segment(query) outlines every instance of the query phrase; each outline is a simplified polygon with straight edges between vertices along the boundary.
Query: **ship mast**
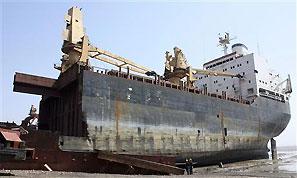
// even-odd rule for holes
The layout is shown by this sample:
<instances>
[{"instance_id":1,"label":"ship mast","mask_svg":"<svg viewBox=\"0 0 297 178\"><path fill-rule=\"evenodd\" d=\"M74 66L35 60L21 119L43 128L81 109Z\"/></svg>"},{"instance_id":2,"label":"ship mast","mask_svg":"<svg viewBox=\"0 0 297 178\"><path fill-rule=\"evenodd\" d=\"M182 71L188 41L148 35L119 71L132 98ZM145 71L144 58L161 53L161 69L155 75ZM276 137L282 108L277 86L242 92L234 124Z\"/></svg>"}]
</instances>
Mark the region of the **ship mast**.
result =
<instances>
[{"instance_id":1,"label":"ship mast","mask_svg":"<svg viewBox=\"0 0 297 178\"><path fill-rule=\"evenodd\" d=\"M224 54L225 55L229 53L227 51L228 47L229 43L230 45L230 41L236 39L236 37L234 37L230 39L230 37L229 33L225 32L224 36L223 34L222 36L219 32L219 42L218 46L221 46L223 48Z\"/></svg>"}]
</instances>

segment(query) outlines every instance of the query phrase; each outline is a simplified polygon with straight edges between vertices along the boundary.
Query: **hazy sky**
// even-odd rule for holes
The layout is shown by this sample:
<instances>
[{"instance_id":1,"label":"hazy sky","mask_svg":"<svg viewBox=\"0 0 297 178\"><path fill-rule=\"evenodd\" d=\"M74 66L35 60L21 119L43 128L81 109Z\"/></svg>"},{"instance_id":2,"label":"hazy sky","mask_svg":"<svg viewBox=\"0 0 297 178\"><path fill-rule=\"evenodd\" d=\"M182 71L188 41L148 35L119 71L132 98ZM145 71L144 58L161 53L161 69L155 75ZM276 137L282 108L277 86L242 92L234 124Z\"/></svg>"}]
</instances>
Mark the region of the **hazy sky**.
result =
<instances>
[{"instance_id":1,"label":"hazy sky","mask_svg":"<svg viewBox=\"0 0 297 178\"><path fill-rule=\"evenodd\" d=\"M293 84L293 93L291 97L291 105L292 117L288 127L277 139L277 145L296 145L296 88L296 5L294 1L285 3L281 1L272 3L249 3L215 2L209 3L203 2L173 3L163 2L145 3L111 2L88 2L88 3L64 1L64 3L50 2L39 3L31 1L22 3L2 1L0 9L1 13L1 57L0 68L1 72L0 83L0 121L15 121L19 123L28 113L31 104L39 105L40 97L38 96L13 92L13 76L16 71L55 78L60 74L53 67L53 63L60 63L62 39L61 35L64 28L64 15L71 6L78 6L82 8L86 30L92 43L99 47L128 58L132 59L137 63L151 68L160 73L163 73L164 52L178 46L183 50L190 64L196 68L201 67L204 62L220 56L223 52L217 46L218 33L227 31L238 38L232 43L242 42L249 48L250 52L258 53L267 58L272 68L276 69L283 77L290 73ZM101 68L110 66L101 63Z\"/></svg>"}]
</instances>

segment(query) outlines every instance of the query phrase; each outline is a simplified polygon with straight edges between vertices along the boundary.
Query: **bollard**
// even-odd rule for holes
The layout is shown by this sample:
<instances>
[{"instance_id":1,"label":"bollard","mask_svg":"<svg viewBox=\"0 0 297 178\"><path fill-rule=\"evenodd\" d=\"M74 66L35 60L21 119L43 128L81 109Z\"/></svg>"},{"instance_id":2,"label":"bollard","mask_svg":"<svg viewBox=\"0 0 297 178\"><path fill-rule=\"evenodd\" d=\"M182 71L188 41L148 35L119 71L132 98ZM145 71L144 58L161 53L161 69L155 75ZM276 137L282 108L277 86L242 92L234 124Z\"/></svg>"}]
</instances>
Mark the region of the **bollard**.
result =
<instances>
[{"instance_id":1,"label":"bollard","mask_svg":"<svg viewBox=\"0 0 297 178\"><path fill-rule=\"evenodd\" d=\"M271 139L271 146L272 160L276 160L277 159L277 155L276 142L272 137Z\"/></svg>"}]
</instances>

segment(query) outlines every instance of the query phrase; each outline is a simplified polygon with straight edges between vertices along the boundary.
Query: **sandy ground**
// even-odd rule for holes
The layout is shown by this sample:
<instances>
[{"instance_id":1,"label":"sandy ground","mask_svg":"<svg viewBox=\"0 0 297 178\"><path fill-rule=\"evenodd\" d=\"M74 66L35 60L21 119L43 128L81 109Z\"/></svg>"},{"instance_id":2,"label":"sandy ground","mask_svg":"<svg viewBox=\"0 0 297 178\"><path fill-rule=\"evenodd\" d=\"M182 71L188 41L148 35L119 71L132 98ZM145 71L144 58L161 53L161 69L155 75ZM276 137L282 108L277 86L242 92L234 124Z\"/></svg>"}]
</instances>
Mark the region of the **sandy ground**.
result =
<instances>
[{"instance_id":1,"label":"sandy ground","mask_svg":"<svg viewBox=\"0 0 297 178\"><path fill-rule=\"evenodd\" d=\"M178 175L180 176L172 175L167 176L145 175L128 175L106 174L98 174L100 173L93 174L89 173L65 172L56 172L29 170L0 170L0 177L4 176L6 177L10 175L13 178L17 177L32 178L38 177L47 178L73 178L77 177L96 178L125 178L129 177L136 178L181 178L179 177L215 178L226 177L224 178L237 177L243 178L254 177L283 178L288 178L297 177L297 151L296 150L292 151L279 151L278 153L279 159L275 161L269 160L256 160L246 161L228 164L223 165L223 168L219 168L217 165L213 166L194 168L194 175Z\"/></svg>"}]
</instances>

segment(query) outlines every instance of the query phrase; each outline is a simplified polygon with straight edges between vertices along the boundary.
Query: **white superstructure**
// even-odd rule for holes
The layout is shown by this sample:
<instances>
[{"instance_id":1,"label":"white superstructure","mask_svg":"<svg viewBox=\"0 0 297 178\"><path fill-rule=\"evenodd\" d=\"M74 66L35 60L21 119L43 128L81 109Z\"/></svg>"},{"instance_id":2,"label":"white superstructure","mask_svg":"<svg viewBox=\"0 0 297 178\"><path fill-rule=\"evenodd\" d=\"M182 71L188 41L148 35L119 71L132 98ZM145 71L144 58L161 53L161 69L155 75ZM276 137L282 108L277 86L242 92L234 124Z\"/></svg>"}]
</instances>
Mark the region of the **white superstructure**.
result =
<instances>
[{"instance_id":1,"label":"white superstructure","mask_svg":"<svg viewBox=\"0 0 297 178\"><path fill-rule=\"evenodd\" d=\"M238 99L242 98L247 100L252 101L259 95L284 102L288 99L287 95L291 92L290 79L282 80L279 74L272 70L268 68L268 64L264 58L257 55L249 52L247 47L244 44L239 43L232 45L232 53L225 55L221 57L208 62L203 65L203 69L209 70L218 71L236 74L241 74L242 78L233 77L217 76L197 75L198 79L195 84L198 89L205 91L212 94L223 95L226 93L227 97Z\"/></svg>"}]
</instances>

